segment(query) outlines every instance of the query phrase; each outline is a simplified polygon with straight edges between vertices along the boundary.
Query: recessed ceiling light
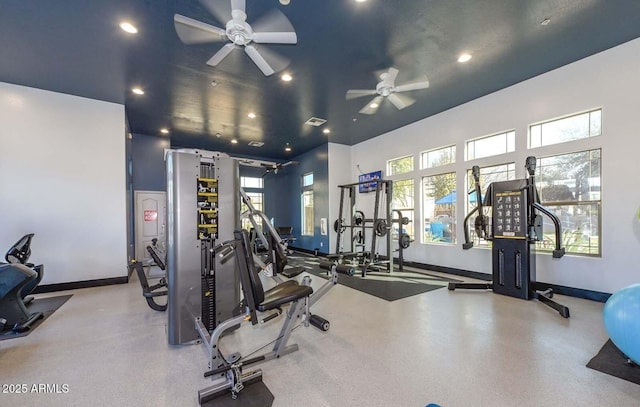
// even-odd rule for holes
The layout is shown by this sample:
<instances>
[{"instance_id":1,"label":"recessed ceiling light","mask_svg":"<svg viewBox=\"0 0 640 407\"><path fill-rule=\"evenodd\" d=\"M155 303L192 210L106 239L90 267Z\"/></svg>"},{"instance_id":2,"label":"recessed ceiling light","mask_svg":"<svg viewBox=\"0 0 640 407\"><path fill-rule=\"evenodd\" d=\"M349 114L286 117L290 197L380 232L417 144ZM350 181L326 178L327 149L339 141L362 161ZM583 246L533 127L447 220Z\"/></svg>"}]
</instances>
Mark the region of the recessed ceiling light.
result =
<instances>
[{"instance_id":1,"label":"recessed ceiling light","mask_svg":"<svg viewBox=\"0 0 640 407\"><path fill-rule=\"evenodd\" d=\"M233 144L237 144L238 142L238 140L236 139L232 139L230 142Z\"/></svg>"},{"instance_id":2,"label":"recessed ceiling light","mask_svg":"<svg viewBox=\"0 0 640 407\"><path fill-rule=\"evenodd\" d=\"M223 136L219 133L216 133L215 136L216 138L220 138Z\"/></svg>"},{"instance_id":3,"label":"recessed ceiling light","mask_svg":"<svg viewBox=\"0 0 640 407\"><path fill-rule=\"evenodd\" d=\"M252 119L256 117L256 114L254 112L250 112L249 114L248 112L248 117Z\"/></svg>"},{"instance_id":4,"label":"recessed ceiling light","mask_svg":"<svg viewBox=\"0 0 640 407\"><path fill-rule=\"evenodd\" d=\"M356 2L360 2L361 3L367 1L365 0L355 0Z\"/></svg>"},{"instance_id":5,"label":"recessed ceiling light","mask_svg":"<svg viewBox=\"0 0 640 407\"><path fill-rule=\"evenodd\" d=\"M281 78L283 81L288 82L292 80L292 76L290 74L286 73L282 75Z\"/></svg>"},{"instance_id":6,"label":"recessed ceiling light","mask_svg":"<svg viewBox=\"0 0 640 407\"><path fill-rule=\"evenodd\" d=\"M458 62L463 63L468 62L472 57L470 54L466 53L462 54L461 54L458 59Z\"/></svg>"},{"instance_id":7,"label":"recessed ceiling light","mask_svg":"<svg viewBox=\"0 0 640 407\"><path fill-rule=\"evenodd\" d=\"M323 130L324 135L325 134L329 134L331 132L330 129L326 128Z\"/></svg>"},{"instance_id":8,"label":"recessed ceiling light","mask_svg":"<svg viewBox=\"0 0 640 407\"><path fill-rule=\"evenodd\" d=\"M290 2L290 0L279 0L280 4L284 5L288 5Z\"/></svg>"},{"instance_id":9,"label":"recessed ceiling light","mask_svg":"<svg viewBox=\"0 0 640 407\"><path fill-rule=\"evenodd\" d=\"M144 91L140 88L138 87L134 87L133 89L132 87L132 92L138 95L144 95Z\"/></svg>"},{"instance_id":10,"label":"recessed ceiling light","mask_svg":"<svg viewBox=\"0 0 640 407\"><path fill-rule=\"evenodd\" d=\"M138 31L136 27L130 23L125 21L120 23L120 28L124 31L131 34L136 34Z\"/></svg>"},{"instance_id":11,"label":"recessed ceiling light","mask_svg":"<svg viewBox=\"0 0 640 407\"><path fill-rule=\"evenodd\" d=\"M541 23L542 26L546 26L547 25L551 22L550 18L545 18Z\"/></svg>"},{"instance_id":12,"label":"recessed ceiling light","mask_svg":"<svg viewBox=\"0 0 640 407\"><path fill-rule=\"evenodd\" d=\"M288 152L292 151L292 149L290 145L288 144L287 144L284 149L287 153Z\"/></svg>"},{"instance_id":13,"label":"recessed ceiling light","mask_svg":"<svg viewBox=\"0 0 640 407\"><path fill-rule=\"evenodd\" d=\"M163 129L160 129L160 132L163 134L168 134L169 132L169 130L165 128L161 128Z\"/></svg>"},{"instance_id":14,"label":"recessed ceiling light","mask_svg":"<svg viewBox=\"0 0 640 407\"><path fill-rule=\"evenodd\" d=\"M376 108L380 105L377 103L372 103L368 106L370 106L370 108Z\"/></svg>"},{"instance_id":15,"label":"recessed ceiling light","mask_svg":"<svg viewBox=\"0 0 640 407\"><path fill-rule=\"evenodd\" d=\"M217 81L213 80L211 83L211 86L215 86L213 87L217 86Z\"/></svg>"}]
</instances>

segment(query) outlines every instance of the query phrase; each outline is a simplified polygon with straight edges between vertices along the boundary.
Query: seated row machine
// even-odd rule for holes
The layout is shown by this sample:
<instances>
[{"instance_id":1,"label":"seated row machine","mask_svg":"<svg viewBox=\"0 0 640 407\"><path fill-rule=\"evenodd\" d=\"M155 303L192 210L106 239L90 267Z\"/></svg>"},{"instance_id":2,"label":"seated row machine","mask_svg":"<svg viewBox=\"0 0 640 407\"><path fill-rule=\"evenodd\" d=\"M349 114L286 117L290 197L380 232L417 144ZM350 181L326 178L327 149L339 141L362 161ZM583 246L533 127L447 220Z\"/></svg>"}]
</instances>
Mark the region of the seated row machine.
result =
<instances>
[{"instance_id":1,"label":"seated row machine","mask_svg":"<svg viewBox=\"0 0 640 407\"><path fill-rule=\"evenodd\" d=\"M477 213L474 228L478 237L492 241L492 283L449 283L448 289L490 289L497 293L527 300L536 299L555 310L564 318L570 318L569 308L554 301L552 288L539 293L535 273L535 242L543 240L542 219L538 212L542 213L552 220L555 230L555 249L552 253L553 258L559 259L564 256L565 250L561 245L561 226L559 218L541 205L535 183L536 158L532 156L526 158L527 179L523 179L490 183L485 199L484 206L492 206L491 233L488 229L489 224L483 211L480 182L480 171L478 166L472 167L477 205L464 219L465 242L462 249L470 249L473 245L468 232L468 221L473 214Z\"/></svg>"},{"instance_id":2,"label":"seated row machine","mask_svg":"<svg viewBox=\"0 0 640 407\"><path fill-rule=\"evenodd\" d=\"M298 318L306 327L311 324L325 331L330 327L327 321L310 313L310 307L333 286L337 283L337 273L353 275L355 270L351 267L324 262L321 267L330 269L332 274L329 280L315 292L309 285L308 276L299 285L294 279L283 282L270 289L265 291L254 263L248 232L243 230L234 232L234 240L222 244L216 248L222 256L230 256L234 250L244 299L241 304L242 312L238 315L220 323L210 334L200 319L196 318L196 328L207 349L210 370L203 375L207 377L213 377L215 381L214 385L199 391L198 397L201 404L230 391L233 399L237 398L239 392L248 384L262 380L262 373L260 369L249 372L242 372L243 367L255 363L271 360L298 350L297 344L287 345L288 340ZM247 320L251 321L252 325L268 321L279 316L285 305L289 305L284 323L271 351L263 355L244 360L239 353L234 353L225 358L220 349L220 338L228 330L237 327ZM262 320L257 317L257 312L273 312Z\"/></svg>"}]
</instances>

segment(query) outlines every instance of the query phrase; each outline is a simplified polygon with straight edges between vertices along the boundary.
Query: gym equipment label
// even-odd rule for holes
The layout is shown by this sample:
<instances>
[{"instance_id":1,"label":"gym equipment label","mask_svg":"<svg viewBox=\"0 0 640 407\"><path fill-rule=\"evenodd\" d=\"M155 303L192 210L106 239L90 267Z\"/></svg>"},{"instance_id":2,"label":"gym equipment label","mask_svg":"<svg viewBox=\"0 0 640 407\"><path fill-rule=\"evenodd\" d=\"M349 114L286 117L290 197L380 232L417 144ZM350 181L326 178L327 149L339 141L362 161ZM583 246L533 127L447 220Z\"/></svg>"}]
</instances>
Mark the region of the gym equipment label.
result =
<instances>
[{"instance_id":1,"label":"gym equipment label","mask_svg":"<svg viewBox=\"0 0 640 407\"><path fill-rule=\"evenodd\" d=\"M517 191L511 191L497 192L495 195L494 208L493 212L494 220L495 237L500 238L505 238L524 239L526 230L524 219L526 215L526 208L524 204L524 197L522 189Z\"/></svg>"}]
</instances>

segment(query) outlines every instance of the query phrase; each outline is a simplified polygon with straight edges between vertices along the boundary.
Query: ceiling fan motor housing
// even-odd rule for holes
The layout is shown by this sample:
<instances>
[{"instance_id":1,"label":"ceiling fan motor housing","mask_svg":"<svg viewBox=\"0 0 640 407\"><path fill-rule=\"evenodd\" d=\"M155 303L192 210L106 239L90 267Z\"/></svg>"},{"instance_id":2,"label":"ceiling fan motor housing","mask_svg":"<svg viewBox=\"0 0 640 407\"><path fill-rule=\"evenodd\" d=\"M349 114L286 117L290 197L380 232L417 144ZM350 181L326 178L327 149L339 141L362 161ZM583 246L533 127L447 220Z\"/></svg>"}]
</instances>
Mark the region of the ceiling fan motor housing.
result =
<instances>
[{"instance_id":1,"label":"ceiling fan motor housing","mask_svg":"<svg viewBox=\"0 0 640 407\"><path fill-rule=\"evenodd\" d=\"M233 10L232 15L233 19L226 23L226 35L235 45L244 46L248 45L252 41L253 35L253 31L250 25L246 21L246 14L240 10Z\"/></svg>"}]
</instances>

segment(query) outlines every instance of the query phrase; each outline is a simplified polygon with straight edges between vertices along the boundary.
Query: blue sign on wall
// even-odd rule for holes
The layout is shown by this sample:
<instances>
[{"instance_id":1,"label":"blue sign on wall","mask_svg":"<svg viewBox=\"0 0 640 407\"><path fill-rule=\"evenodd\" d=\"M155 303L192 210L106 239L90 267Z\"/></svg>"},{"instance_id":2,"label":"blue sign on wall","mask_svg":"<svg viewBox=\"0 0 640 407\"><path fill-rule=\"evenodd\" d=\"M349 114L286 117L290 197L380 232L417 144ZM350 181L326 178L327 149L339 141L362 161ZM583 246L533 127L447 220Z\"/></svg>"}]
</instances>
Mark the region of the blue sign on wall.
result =
<instances>
[{"instance_id":1,"label":"blue sign on wall","mask_svg":"<svg viewBox=\"0 0 640 407\"><path fill-rule=\"evenodd\" d=\"M359 182L366 182L359 185L359 192L364 193L368 192L375 191L378 183L374 181L382 178L382 170L359 175ZM367 182L371 180L373 182Z\"/></svg>"}]
</instances>

